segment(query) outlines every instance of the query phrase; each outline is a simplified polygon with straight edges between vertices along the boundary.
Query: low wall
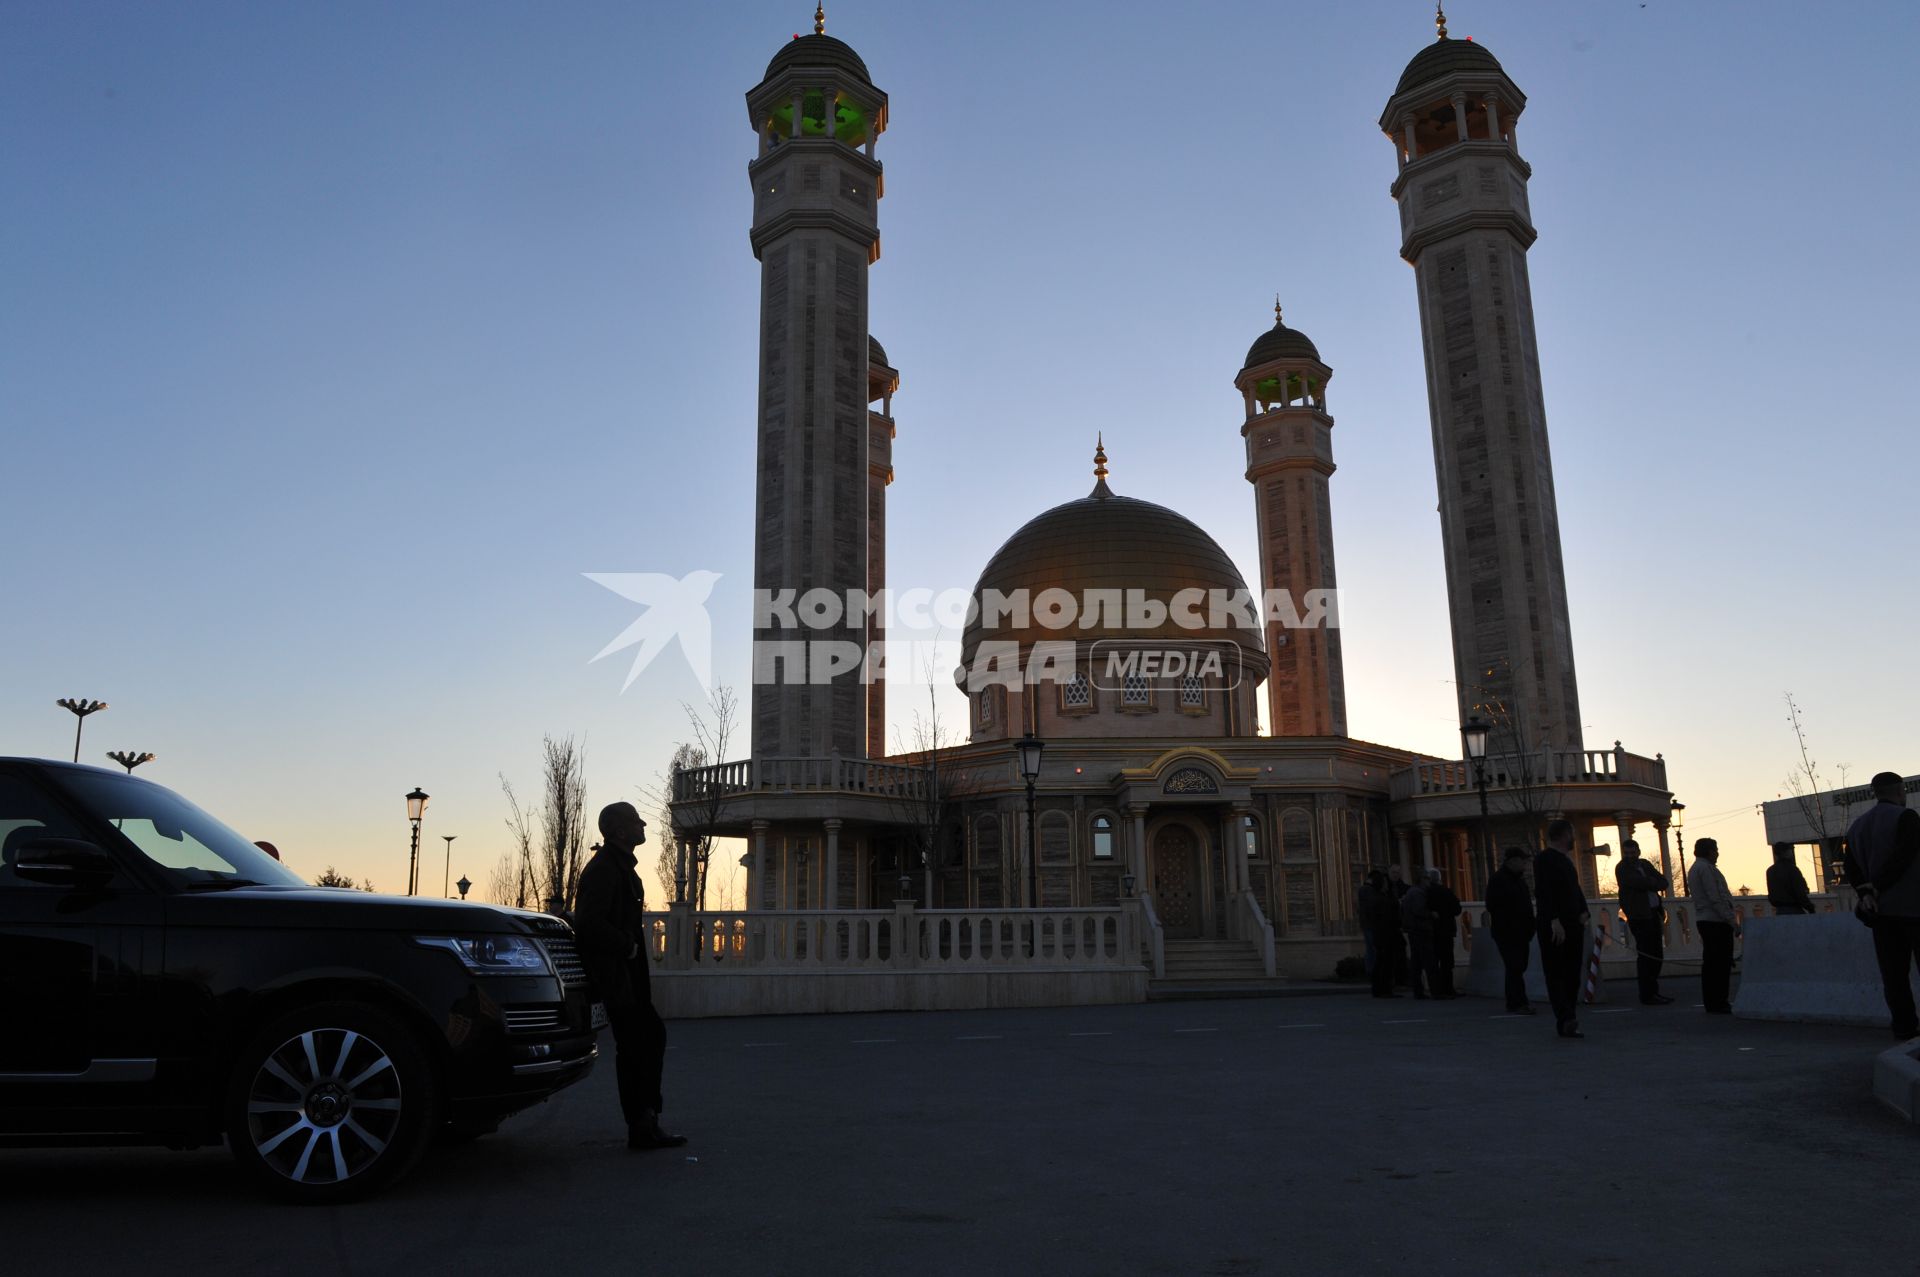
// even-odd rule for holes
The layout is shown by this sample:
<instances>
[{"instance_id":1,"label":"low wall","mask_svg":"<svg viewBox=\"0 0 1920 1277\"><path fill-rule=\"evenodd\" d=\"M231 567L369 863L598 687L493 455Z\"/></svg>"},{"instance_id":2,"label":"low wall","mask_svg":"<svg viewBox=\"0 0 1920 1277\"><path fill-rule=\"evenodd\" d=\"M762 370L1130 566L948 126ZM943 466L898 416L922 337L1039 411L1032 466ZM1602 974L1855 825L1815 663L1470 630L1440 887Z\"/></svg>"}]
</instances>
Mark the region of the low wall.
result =
<instances>
[{"instance_id":1,"label":"low wall","mask_svg":"<svg viewBox=\"0 0 1920 1277\"><path fill-rule=\"evenodd\" d=\"M1063 968L967 972L846 970L796 971L715 970L655 970L650 978L655 1009L666 1019L821 1013L967 1009L1137 1003L1145 1001L1148 974L1143 966L1128 970Z\"/></svg>"},{"instance_id":2,"label":"low wall","mask_svg":"<svg viewBox=\"0 0 1920 1277\"><path fill-rule=\"evenodd\" d=\"M1910 1042L1886 1050L1876 1058L1873 1085L1875 1096L1910 1122L1920 1122L1920 1043Z\"/></svg>"},{"instance_id":3,"label":"low wall","mask_svg":"<svg viewBox=\"0 0 1920 1277\"><path fill-rule=\"evenodd\" d=\"M1358 957L1364 953L1364 942L1360 937L1280 938L1275 941L1276 975L1283 979L1296 980L1324 981L1332 978L1336 966L1341 959L1349 956Z\"/></svg>"},{"instance_id":4,"label":"low wall","mask_svg":"<svg viewBox=\"0 0 1920 1277\"><path fill-rule=\"evenodd\" d=\"M1733 1013L1741 1018L1885 1027L1889 1021L1870 931L1849 914L1823 913L1813 915L1758 917L1745 922L1739 987ZM1920 998L1920 981L1909 971L1909 979Z\"/></svg>"}]
</instances>

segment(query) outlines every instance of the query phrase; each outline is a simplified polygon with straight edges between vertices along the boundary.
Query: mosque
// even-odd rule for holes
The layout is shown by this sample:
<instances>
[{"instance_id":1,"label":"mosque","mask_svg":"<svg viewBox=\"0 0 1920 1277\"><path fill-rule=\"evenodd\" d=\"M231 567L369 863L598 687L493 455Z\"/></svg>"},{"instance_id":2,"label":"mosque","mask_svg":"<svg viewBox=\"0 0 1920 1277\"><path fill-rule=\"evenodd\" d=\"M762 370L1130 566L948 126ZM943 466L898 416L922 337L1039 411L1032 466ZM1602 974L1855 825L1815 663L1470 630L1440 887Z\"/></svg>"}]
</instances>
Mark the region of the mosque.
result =
<instances>
[{"instance_id":1,"label":"mosque","mask_svg":"<svg viewBox=\"0 0 1920 1277\"><path fill-rule=\"evenodd\" d=\"M1403 257L1416 273L1462 734L1461 758L1444 759L1350 737L1338 626L1277 617L1258 600L1334 591L1332 366L1310 338L1281 319L1255 337L1235 378L1261 562L1252 588L1220 545L1186 516L1124 490L1098 452L1090 492L1028 519L986 561L974 597L1078 599L1073 625L1049 628L1042 609L979 609L963 633L960 681L969 703L966 738L892 757L886 746L886 685L867 662L793 678L804 662L761 659L804 643L867 654L885 638L880 619L847 615L824 625L756 607L750 757L677 775L672 818L683 831L746 838L749 910L889 909L900 898L932 910L1105 906L1138 895L1164 933L1169 973L1245 971L1250 937L1270 931L1282 973L1319 975L1356 946L1355 889L1369 867L1436 868L1464 900L1479 897L1495 846L1536 842L1547 819L1564 815L1578 828L1577 863L1591 893L1612 883L1595 858L1649 824L1665 861L1671 800L1663 759L1584 744L1526 256L1534 237L1517 129L1527 99L1488 48L1449 36L1440 12L1436 38L1407 62L1378 120L1395 156ZM888 130L888 101L853 48L825 32L820 10L812 33L783 44L746 100L755 142L751 247L762 266L754 559L757 592L879 592L886 584L886 521L899 375L868 327L868 271L880 260L878 139ZM1182 608L1182 599L1254 599L1254 611ZM970 677L986 650L1011 653L996 681ZM1153 661L1167 650L1211 653L1210 662Z\"/></svg>"}]
</instances>

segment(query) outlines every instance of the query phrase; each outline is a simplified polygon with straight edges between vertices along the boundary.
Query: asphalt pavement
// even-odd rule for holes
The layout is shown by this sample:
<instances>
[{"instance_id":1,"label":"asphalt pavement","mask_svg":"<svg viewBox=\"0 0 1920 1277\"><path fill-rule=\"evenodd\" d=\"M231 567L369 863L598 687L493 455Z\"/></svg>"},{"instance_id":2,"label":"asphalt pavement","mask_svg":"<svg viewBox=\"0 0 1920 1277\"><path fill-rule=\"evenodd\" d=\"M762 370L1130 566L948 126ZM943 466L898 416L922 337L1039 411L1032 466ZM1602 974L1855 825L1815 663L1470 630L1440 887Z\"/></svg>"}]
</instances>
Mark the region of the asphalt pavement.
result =
<instances>
[{"instance_id":1,"label":"asphalt pavement","mask_svg":"<svg viewBox=\"0 0 1920 1277\"><path fill-rule=\"evenodd\" d=\"M692 1137L685 1150L628 1154L606 1059L589 1080L473 1144L441 1149L384 1198L341 1208L293 1209L253 1195L221 1150L0 1150L0 1247L10 1272L75 1274L790 1273L1146 1274L1678 1272L1805 1273L1913 1270L1920 1182L1920 1134L1870 1098L1871 1057L1891 1041L1882 1032L1707 1017L1688 996L1664 1009L1617 1003L1587 1012L1585 1041L1557 1040L1549 1017L1510 1018L1486 1000L1380 1002L1361 995L1058 1009L683 1021L670 1025L666 1124Z\"/></svg>"}]
</instances>

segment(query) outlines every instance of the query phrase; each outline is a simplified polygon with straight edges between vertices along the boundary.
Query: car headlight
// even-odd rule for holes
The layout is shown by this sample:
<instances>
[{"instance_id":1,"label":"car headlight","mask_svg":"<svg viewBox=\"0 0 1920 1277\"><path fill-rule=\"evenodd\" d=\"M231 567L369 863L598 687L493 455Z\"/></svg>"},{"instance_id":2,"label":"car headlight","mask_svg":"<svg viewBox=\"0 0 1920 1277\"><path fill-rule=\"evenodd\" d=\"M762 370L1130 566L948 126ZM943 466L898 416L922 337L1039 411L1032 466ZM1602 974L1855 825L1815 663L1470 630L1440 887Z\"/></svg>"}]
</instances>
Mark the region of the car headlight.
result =
<instances>
[{"instance_id":1,"label":"car headlight","mask_svg":"<svg viewBox=\"0 0 1920 1277\"><path fill-rule=\"evenodd\" d=\"M469 971L477 974L528 975L551 974L551 968L543 949L531 938L512 935L487 935L483 936L416 936L416 943L426 947L442 949L456 956Z\"/></svg>"}]
</instances>

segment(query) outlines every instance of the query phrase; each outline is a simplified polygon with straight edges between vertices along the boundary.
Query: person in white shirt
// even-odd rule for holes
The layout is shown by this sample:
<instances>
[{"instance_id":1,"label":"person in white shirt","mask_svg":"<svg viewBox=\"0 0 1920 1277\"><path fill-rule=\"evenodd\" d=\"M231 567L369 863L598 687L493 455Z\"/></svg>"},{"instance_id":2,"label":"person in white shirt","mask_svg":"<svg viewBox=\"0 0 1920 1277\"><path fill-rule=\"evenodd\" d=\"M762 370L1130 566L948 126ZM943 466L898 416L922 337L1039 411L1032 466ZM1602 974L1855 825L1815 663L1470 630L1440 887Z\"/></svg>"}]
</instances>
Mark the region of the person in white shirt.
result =
<instances>
[{"instance_id":1,"label":"person in white shirt","mask_svg":"<svg viewBox=\"0 0 1920 1277\"><path fill-rule=\"evenodd\" d=\"M1733 956L1733 940L1740 932L1733 899L1724 876L1717 868L1718 851L1717 840L1702 837L1695 845L1696 861L1687 874L1689 894L1703 949L1701 985L1705 1010L1712 1014L1731 1014L1729 993Z\"/></svg>"}]
</instances>

